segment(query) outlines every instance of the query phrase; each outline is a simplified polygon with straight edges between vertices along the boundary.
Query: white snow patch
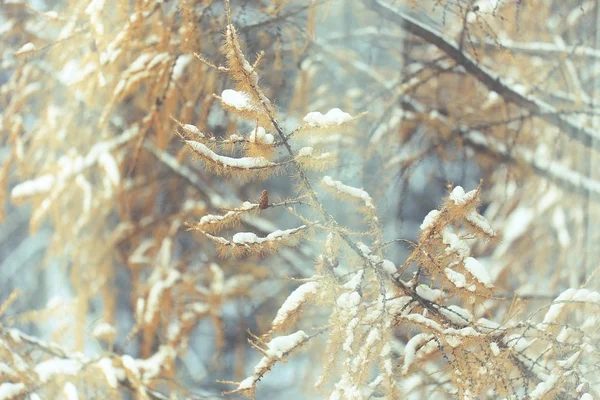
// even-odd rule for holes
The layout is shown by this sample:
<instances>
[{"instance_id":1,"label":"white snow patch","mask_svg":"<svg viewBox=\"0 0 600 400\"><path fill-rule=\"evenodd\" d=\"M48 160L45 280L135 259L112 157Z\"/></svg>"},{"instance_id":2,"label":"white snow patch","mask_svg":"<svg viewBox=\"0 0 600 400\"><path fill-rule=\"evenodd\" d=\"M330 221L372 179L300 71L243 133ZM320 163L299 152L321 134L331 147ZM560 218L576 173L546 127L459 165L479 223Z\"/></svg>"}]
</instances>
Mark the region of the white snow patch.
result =
<instances>
[{"instance_id":1,"label":"white snow patch","mask_svg":"<svg viewBox=\"0 0 600 400\"><path fill-rule=\"evenodd\" d=\"M456 287L461 288L465 287L466 283L466 279L464 275L449 268L445 268L445 274L447 277Z\"/></svg>"},{"instance_id":2,"label":"white snow patch","mask_svg":"<svg viewBox=\"0 0 600 400\"><path fill-rule=\"evenodd\" d=\"M441 314L442 314L449 320L453 323L460 326L465 326L469 324L473 319L472 313L465 309L455 305L451 305L446 307L440 307L439 310Z\"/></svg>"},{"instance_id":3,"label":"white snow patch","mask_svg":"<svg viewBox=\"0 0 600 400\"><path fill-rule=\"evenodd\" d=\"M421 231L425 231L429 229L430 227L434 225L438 218L440 214L440 210L431 210L426 216L423 221L423 222L420 226Z\"/></svg>"},{"instance_id":4,"label":"white snow patch","mask_svg":"<svg viewBox=\"0 0 600 400\"><path fill-rule=\"evenodd\" d=\"M472 257L467 257L464 262L465 269L471 273L479 282L489 288L493 287L490 276L485 268L479 261Z\"/></svg>"},{"instance_id":5,"label":"white snow patch","mask_svg":"<svg viewBox=\"0 0 600 400\"><path fill-rule=\"evenodd\" d=\"M272 134L266 133L264 128L259 126L252 131L249 136L249 141L253 143L268 145L272 145L274 142L274 137Z\"/></svg>"},{"instance_id":6,"label":"white snow patch","mask_svg":"<svg viewBox=\"0 0 600 400\"><path fill-rule=\"evenodd\" d=\"M278 311L276 316L273 322L273 326L277 326L284 323L292 313L298 310L300 306L306 302L309 297L315 295L319 288L319 283L314 281L308 282L301 285L292 292L284 302Z\"/></svg>"},{"instance_id":7,"label":"white snow patch","mask_svg":"<svg viewBox=\"0 0 600 400\"><path fill-rule=\"evenodd\" d=\"M65 395L65 399L68 400L77 400L79 399L77 389L73 383L69 382L67 382L64 386L63 391Z\"/></svg>"},{"instance_id":8,"label":"white snow patch","mask_svg":"<svg viewBox=\"0 0 600 400\"><path fill-rule=\"evenodd\" d=\"M466 193L465 193L464 189L460 186L456 186L450 194L449 199L458 205L466 204L474 199L477 193L477 190L472 190Z\"/></svg>"},{"instance_id":9,"label":"white snow patch","mask_svg":"<svg viewBox=\"0 0 600 400\"><path fill-rule=\"evenodd\" d=\"M41 382L44 383L56 375L76 375L82 367L81 363L72 359L62 359L55 358L42 362L35 366L34 370L37 374Z\"/></svg>"},{"instance_id":10,"label":"white snow patch","mask_svg":"<svg viewBox=\"0 0 600 400\"><path fill-rule=\"evenodd\" d=\"M17 185L12 189L11 194L11 198L14 200L47 193L51 190L55 183L55 177L51 174L46 174L32 180L25 181Z\"/></svg>"},{"instance_id":11,"label":"white snow patch","mask_svg":"<svg viewBox=\"0 0 600 400\"><path fill-rule=\"evenodd\" d=\"M374 210L375 208L373 204L371 196L365 191L361 189L356 188L346 185L339 181L334 180L329 176L324 176L322 179L322 183L328 186L333 188L337 191L348 195L352 197L357 198L363 201L366 207Z\"/></svg>"},{"instance_id":12,"label":"white snow patch","mask_svg":"<svg viewBox=\"0 0 600 400\"><path fill-rule=\"evenodd\" d=\"M437 289L433 289L428 286L424 284L419 284L416 289L417 295L418 295L422 298L431 302L435 302L440 298L441 294L441 290Z\"/></svg>"},{"instance_id":13,"label":"white snow patch","mask_svg":"<svg viewBox=\"0 0 600 400\"><path fill-rule=\"evenodd\" d=\"M349 114L344 112L338 108L333 108L324 115L319 112L311 112L306 115L303 120L309 125L313 127L327 127L339 125L352 120L354 118Z\"/></svg>"},{"instance_id":14,"label":"white snow patch","mask_svg":"<svg viewBox=\"0 0 600 400\"><path fill-rule=\"evenodd\" d=\"M185 142L194 150L206 157L226 167L245 169L260 168L275 165L263 157L251 157L233 158L219 155L215 153L203 144L195 141L188 141Z\"/></svg>"},{"instance_id":15,"label":"white snow patch","mask_svg":"<svg viewBox=\"0 0 600 400\"><path fill-rule=\"evenodd\" d=\"M14 53L14 55L19 55L26 54L32 52L36 50L36 46L33 43L29 42L25 44Z\"/></svg>"},{"instance_id":16,"label":"white snow patch","mask_svg":"<svg viewBox=\"0 0 600 400\"><path fill-rule=\"evenodd\" d=\"M268 343L267 355L272 358L280 359L287 353L296 347L306 339L309 337L304 331L301 330L286 336L280 336L275 338Z\"/></svg>"},{"instance_id":17,"label":"white snow patch","mask_svg":"<svg viewBox=\"0 0 600 400\"><path fill-rule=\"evenodd\" d=\"M221 97L223 102L227 105L231 107L235 108L239 110L247 110L252 108L250 104L250 97L248 93L229 89L223 91Z\"/></svg>"},{"instance_id":18,"label":"white snow patch","mask_svg":"<svg viewBox=\"0 0 600 400\"><path fill-rule=\"evenodd\" d=\"M493 355L497 357L500 353L500 349L496 342L491 342L490 345L491 350L493 354Z\"/></svg>"},{"instance_id":19,"label":"white snow patch","mask_svg":"<svg viewBox=\"0 0 600 400\"><path fill-rule=\"evenodd\" d=\"M6 400L13 399L24 392L26 388L24 383L2 383L0 386L0 400Z\"/></svg>"}]
</instances>

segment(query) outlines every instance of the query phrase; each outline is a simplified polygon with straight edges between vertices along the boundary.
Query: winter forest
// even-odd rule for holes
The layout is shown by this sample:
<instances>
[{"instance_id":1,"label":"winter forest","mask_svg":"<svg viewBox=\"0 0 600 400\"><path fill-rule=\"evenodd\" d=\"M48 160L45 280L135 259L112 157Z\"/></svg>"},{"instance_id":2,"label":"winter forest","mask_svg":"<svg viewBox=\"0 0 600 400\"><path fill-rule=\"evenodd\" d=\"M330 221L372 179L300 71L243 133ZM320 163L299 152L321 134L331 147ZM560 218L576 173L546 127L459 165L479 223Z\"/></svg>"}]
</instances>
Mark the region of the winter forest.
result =
<instances>
[{"instance_id":1,"label":"winter forest","mask_svg":"<svg viewBox=\"0 0 600 400\"><path fill-rule=\"evenodd\" d=\"M147 399L332 399L600 399L600 61L600 0L0 0L0 400Z\"/></svg>"}]
</instances>

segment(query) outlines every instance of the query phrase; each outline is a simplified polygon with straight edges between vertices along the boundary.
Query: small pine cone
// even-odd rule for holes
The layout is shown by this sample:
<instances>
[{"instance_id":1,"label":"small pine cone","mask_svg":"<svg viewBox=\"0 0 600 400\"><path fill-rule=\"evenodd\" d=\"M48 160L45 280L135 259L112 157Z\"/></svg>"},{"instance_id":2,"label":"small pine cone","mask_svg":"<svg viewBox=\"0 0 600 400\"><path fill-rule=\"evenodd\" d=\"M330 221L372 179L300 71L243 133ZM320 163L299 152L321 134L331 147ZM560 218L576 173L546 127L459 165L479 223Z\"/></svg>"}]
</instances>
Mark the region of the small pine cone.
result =
<instances>
[{"instance_id":1,"label":"small pine cone","mask_svg":"<svg viewBox=\"0 0 600 400\"><path fill-rule=\"evenodd\" d=\"M262 210L268 208L269 202L268 196L268 192L265 190L263 190L260 197L259 202L259 209Z\"/></svg>"}]
</instances>

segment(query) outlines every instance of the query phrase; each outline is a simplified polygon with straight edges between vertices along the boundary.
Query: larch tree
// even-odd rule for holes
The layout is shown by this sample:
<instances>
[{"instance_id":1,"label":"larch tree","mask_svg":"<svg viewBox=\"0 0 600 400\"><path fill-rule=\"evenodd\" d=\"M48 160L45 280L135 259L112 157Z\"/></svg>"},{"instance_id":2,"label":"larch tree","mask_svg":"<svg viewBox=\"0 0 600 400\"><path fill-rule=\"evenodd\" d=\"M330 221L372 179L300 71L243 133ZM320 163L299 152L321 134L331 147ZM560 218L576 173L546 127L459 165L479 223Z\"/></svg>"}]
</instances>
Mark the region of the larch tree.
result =
<instances>
[{"instance_id":1,"label":"larch tree","mask_svg":"<svg viewBox=\"0 0 600 400\"><path fill-rule=\"evenodd\" d=\"M598 283L600 225L599 126L600 4L595 0L467 0L387 1L383 0L141 1L72 0L68 2L0 0L0 399L140 399L281 398L372 399L439 398L482 399L591 399L600 397L600 294Z\"/></svg>"}]
</instances>

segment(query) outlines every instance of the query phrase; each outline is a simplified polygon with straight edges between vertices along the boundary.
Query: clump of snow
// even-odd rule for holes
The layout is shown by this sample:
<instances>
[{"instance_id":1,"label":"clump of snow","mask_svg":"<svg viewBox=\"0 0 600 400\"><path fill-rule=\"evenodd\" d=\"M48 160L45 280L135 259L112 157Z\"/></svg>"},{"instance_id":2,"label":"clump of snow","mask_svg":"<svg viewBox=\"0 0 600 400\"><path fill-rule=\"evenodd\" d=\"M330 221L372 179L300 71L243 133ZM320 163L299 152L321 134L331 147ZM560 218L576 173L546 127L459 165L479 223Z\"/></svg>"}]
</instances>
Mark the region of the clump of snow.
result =
<instances>
[{"instance_id":1,"label":"clump of snow","mask_svg":"<svg viewBox=\"0 0 600 400\"><path fill-rule=\"evenodd\" d=\"M311 112L306 115L303 120L309 125L313 127L328 127L340 125L349 121L353 119L351 115L342 111L338 108L333 108L324 115L319 112Z\"/></svg>"},{"instance_id":2,"label":"clump of snow","mask_svg":"<svg viewBox=\"0 0 600 400\"><path fill-rule=\"evenodd\" d=\"M115 338L117 333L115 327L108 323L102 322L95 327L93 331L93 335L95 338L104 340L108 342L112 342Z\"/></svg>"},{"instance_id":3,"label":"clump of snow","mask_svg":"<svg viewBox=\"0 0 600 400\"><path fill-rule=\"evenodd\" d=\"M422 224L420 226L421 231L425 231L429 229L430 227L434 225L438 218L440 214L440 210L433 210L428 213L424 219Z\"/></svg>"},{"instance_id":4,"label":"clump of snow","mask_svg":"<svg viewBox=\"0 0 600 400\"><path fill-rule=\"evenodd\" d=\"M241 390L241 391L250 389L254 387L256 383L256 379L254 376L250 376L243 380L238 386L237 390Z\"/></svg>"},{"instance_id":5,"label":"clump of snow","mask_svg":"<svg viewBox=\"0 0 600 400\"><path fill-rule=\"evenodd\" d=\"M309 337L304 331L301 330L286 336L280 336L275 338L268 343L268 349L266 353L269 357L274 358L280 359L287 353L296 347Z\"/></svg>"},{"instance_id":6,"label":"clump of snow","mask_svg":"<svg viewBox=\"0 0 600 400\"><path fill-rule=\"evenodd\" d=\"M433 289L428 286L424 284L419 284L416 289L417 295L418 295L422 298L431 302L435 302L439 299L441 295L441 291L438 289Z\"/></svg>"},{"instance_id":7,"label":"clump of snow","mask_svg":"<svg viewBox=\"0 0 600 400\"><path fill-rule=\"evenodd\" d=\"M404 363L401 370L402 375L406 375L414 362L416 358L417 351L422 348L432 340L437 348L437 344L433 340L435 335L427 333L421 333L412 337L408 342L405 347L404 352Z\"/></svg>"},{"instance_id":8,"label":"clump of snow","mask_svg":"<svg viewBox=\"0 0 600 400\"><path fill-rule=\"evenodd\" d=\"M259 237L255 234L250 232L239 232L234 235L232 239L233 243L239 244L256 243L260 243L261 241Z\"/></svg>"},{"instance_id":9,"label":"clump of snow","mask_svg":"<svg viewBox=\"0 0 600 400\"><path fill-rule=\"evenodd\" d=\"M490 344L490 348L494 356L497 357L500 353L500 349L496 342L491 342Z\"/></svg>"},{"instance_id":10,"label":"clump of snow","mask_svg":"<svg viewBox=\"0 0 600 400\"><path fill-rule=\"evenodd\" d=\"M249 141L253 143L268 145L272 145L274 142L274 137L272 134L266 133L264 128L259 126L260 127L256 127L250 134L249 137Z\"/></svg>"},{"instance_id":11,"label":"clump of snow","mask_svg":"<svg viewBox=\"0 0 600 400\"><path fill-rule=\"evenodd\" d=\"M200 137L204 138L205 136L199 129L199 128L194 125L190 124L184 124L182 127L184 130Z\"/></svg>"},{"instance_id":12,"label":"clump of snow","mask_svg":"<svg viewBox=\"0 0 600 400\"><path fill-rule=\"evenodd\" d=\"M195 141L186 141L187 144L194 150L206 157L226 167L242 169L247 169L260 168L275 165L264 157L251 157L233 158L219 155L215 153L203 144Z\"/></svg>"},{"instance_id":13,"label":"clump of snow","mask_svg":"<svg viewBox=\"0 0 600 400\"><path fill-rule=\"evenodd\" d=\"M7 382L0 384L0 400L6 400L13 399L24 392L25 392L26 388L24 383L10 383Z\"/></svg>"},{"instance_id":14,"label":"clump of snow","mask_svg":"<svg viewBox=\"0 0 600 400\"><path fill-rule=\"evenodd\" d=\"M153 284L149 292L145 311L144 316L144 320L147 324L151 324L160 306L160 301L164 291L172 287L175 283L182 275L175 269L170 269L167 275L164 280L160 280Z\"/></svg>"},{"instance_id":15,"label":"clump of snow","mask_svg":"<svg viewBox=\"0 0 600 400\"><path fill-rule=\"evenodd\" d=\"M200 220L200 225L209 224L214 224L236 214L236 212L234 211L230 211L223 215L213 215L211 214L203 216Z\"/></svg>"},{"instance_id":16,"label":"clump of snow","mask_svg":"<svg viewBox=\"0 0 600 400\"><path fill-rule=\"evenodd\" d=\"M466 286L466 279L464 275L449 268L445 268L444 272L448 279L458 288L462 288Z\"/></svg>"},{"instance_id":17,"label":"clump of snow","mask_svg":"<svg viewBox=\"0 0 600 400\"><path fill-rule=\"evenodd\" d=\"M14 200L47 193L51 190L55 183L55 177L51 174L46 174L32 180L25 181L17 185L12 189L11 194L11 198Z\"/></svg>"},{"instance_id":18,"label":"clump of snow","mask_svg":"<svg viewBox=\"0 0 600 400\"><path fill-rule=\"evenodd\" d=\"M322 183L328 186L333 188L337 191L355 198L362 200L367 208L374 210L375 208L370 195L366 191L346 185L339 181L334 180L329 176L324 176L322 179Z\"/></svg>"},{"instance_id":19,"label":"clump of snow","mask_svg":"<svg viewBox=\"0 0 600 400\"><path fill-rule=\"evenodd\" d=\"M29 42L28 42L20 48L13 54L16 55L20 55L30 53L35 51L36 50L36 46L33 43Z\"/></svg>"},{"instance_id":20,"label":"clump of snow","mask_svg":"<svg viewBox=\"0 0 600 400\"><path fill-rule=\"evenodd\" d=\"M467 243L463 240L457 235L453 233L448 229L445 229L442 234L443 238L443 243L449 246L445 250L446 253L456 253L460 259L464 259L470 255L470 249Z\"/></svg>"},{"instance_id":21,"label":"clump of snow","mask_svg":"<svg viewBox=\"0 0 600 400\"><path fill-rule=\"evenodd\" d=\"M347 289L354 290L358 287L362 279L364 274L364 270L359 270L350 280L343 285L343 287Z\"/></svg>"},{"instance_id":22,"label":"clump of snow","mask_svg":"<svg viewBox=\"0 0 600 400\"><path fill-rule=\"evenodd\" d=\"M285 230L278 230L273 232L268 235L267 235L266 239L267 241L271 241L278 240L279 241L283 239L287 239L290 235L296 232L301 229L305 228L304 224L302 227Z\"/></svg>"},{"instance_id":23,"label":"clump of snow","mask_svg":"<svg viewBox=\"0 0 600 400\"><path fill-rule=\"evenodd\" d=\"M397 269L395 265L392 261L385 259L384 258L381 265L384 270L391 275L395 274L397 271Z\"/></svg>"},{"instance_id":24,"label":"clump of snow","mask_svg":"<svg viewBox=\"0 0 600 400\"><path fill-rule=\"evenodd\" d=\"M41 382L44 383L56 375L76 375L82 367L82 364L76 360L70 359L65 359L53 358L46 361L42 362L35 366L34 370L37 374Z\"/></svg>"},{"instance_id":25,"label":"clump of snow","mask_svg":"<svg viewBox=\"0 0 600 400\"><path fill-rule=\"evenodd\" d=\"M139 360L133 360L135 370L142 372L143 382L150 382L154 378L159 375L161 370L167 361L176 359L176 351L170 346L161 345L156 353L147 359Z\"/></svg>"},{"instance_id":26,"label":"clump of snow","mask_svg":"<svg viewBox=\"0 0 600 400\"><path fill-rule=\"evenodd\" d=\"M460 186L456 186L450 194L449 199L458 205L466 204L474 199L477 193L477 190L472 190L466 193L465 193L464 189Z\"/></svg>"},{"instance_id":27,"label":"clump of snow","mask_svg":"<svg viewBox=\"0 0 600 400\"><path fill-rule=\"evenodd\" d=\"M543 329L545 324L549 324L555 322L562 310L569 301L574 302L583 302L600 304L600 293L598 292L587 289L583 289L569 288L560 294L555 300L552 305L546 313L543 320L543 325L539 325L538 328Z\"/></svg>"},{"instance_id":28,"label":"clump of snow","mask_svg":"<svg viewBox=\"0 0 600 400\"><path fill-rule=\"evenodd\" d=\"M480 214L473 210L465 217L468 222L480 229L488 235L492 237L496 236L496 234L487 220Z\"/></svg>"},{"instance_id":29,"label":"clump of snow","mask_svg":"<svg viewBox=\"0 0 600 400\"><path fill-rule=\"evenodd\" d=\"M461 326L465 326L469 324L473 319L473 315L467 310L455 305L451 305L446 307L440 307L439 310L441 314L445 316L448 320L457 325Z\"/></svg>"},{"instance_id":30,"label":"clump of snow","mask_svg":"<svg viewBox=\"0 0 600 400\"><path fill-rule=\"evenodd\" d=\"M185 54L178 56L172 71L172 77L173 81L178 81L182 77L184 72L186 68L192 60L193 58L191 54Z\"/></svg>"},{"instance_id":31,"label":"clump of snow","mask_svg":"<svg viewBox=\"0 0 600 400\"><path fill-rule=\"evenodd\" d=\"M105 357L99 360L97 364L102 371L108 384L112 388L117 388L119 378L121 374L114 367L111 360ZM124 372L121 369L120 372Z\"/></svg>"},{"instance_id":32,"label":"clump of snow","mask_svg":"<svg viewBox=\"0 0 600 400\"><path fill-rule=\"evenodd\" d=\"M231 107L235 108L239 110L247 110L252 108L250 101L250 96L245 92L238 91L229 89L223 91L221 96L223 103Z\"/></svg>"},{"instance_id":33,"label":"clump of snow","mask_svg":"<svg viewBox=\"0 0 600 400\"><path fill-rule=\"evenodd\" d=\"M77 400L79 399L77 389L73 383L69 382L67 382L64 386L63 391L65 395L65 399L68 400Z\"/></svg>"},{"instance_id":34,"label":"clump of snow","mask_svg":"<svg viewBox=\"0 0 600 400\"><path fill-rule=\"evenodd\" d=\"M471 257L467 257L464 262L465 268L468 271L482 284L489 288L493 287L490 276L484 266L476 259Z\"/></svg>"},{"instance_id":35,"label":"clump of snow","mask_svg":"<svg viewBox=\"0 0 600 400\"><path fill-rule=\"evenodd\" d=\"M299 307L307 301L308 297L315 295L317 292L319 287L319 283L315 281L310 281L301 285L292 292L284 302L278 311L273 323L274 328L284 323L292 313L298 310Z\"/></svg>"},{"instance_id":36,"label":"clump of snow","mask_svg":"<svg viewBox=\"0 0 600 400\"><path fill-rule=\"evenodd\" d=\"M272 241L280 241L287 238L291 235L301 230L306 228L306 225L302 225L301 227L284 230L278 230L271 233L263 238L259 237L255 234L250 232L240 232L235 234L232 239L233 243L241 245L246 245L250 243L262 243Z\"/></svg>"}]
</instances>

